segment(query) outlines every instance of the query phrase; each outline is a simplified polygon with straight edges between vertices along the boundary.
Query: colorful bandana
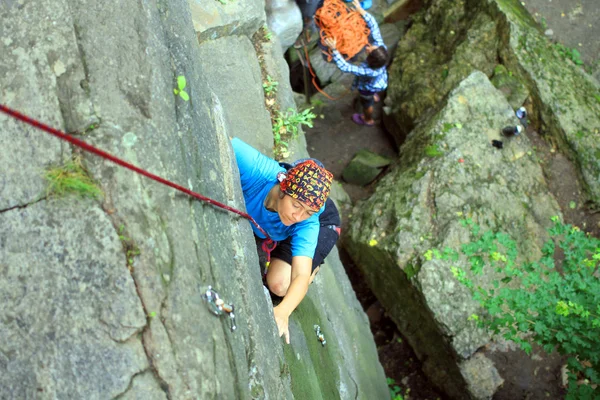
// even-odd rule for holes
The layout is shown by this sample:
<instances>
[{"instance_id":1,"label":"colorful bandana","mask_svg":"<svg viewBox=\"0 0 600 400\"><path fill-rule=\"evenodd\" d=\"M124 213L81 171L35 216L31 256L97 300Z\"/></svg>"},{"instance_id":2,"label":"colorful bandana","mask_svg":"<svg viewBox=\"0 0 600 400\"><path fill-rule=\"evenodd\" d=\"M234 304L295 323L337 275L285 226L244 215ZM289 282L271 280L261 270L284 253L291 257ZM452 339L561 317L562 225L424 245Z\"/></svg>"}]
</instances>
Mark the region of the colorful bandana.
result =
<instances>
[{"instance_id":1,"label":"colorful bandana","mask_svg":"<svg viewBox=\"0 0 600 400\"><path fill-rule=\"evenodd\" d=\"M314 160L306 160L296 165L288 170L284 177L280 178L280 188L282 192L304 203L316 212L323 206L329 195L331 184L334 176L324 168L319 166Z\"/></svg>"}]
</instances>

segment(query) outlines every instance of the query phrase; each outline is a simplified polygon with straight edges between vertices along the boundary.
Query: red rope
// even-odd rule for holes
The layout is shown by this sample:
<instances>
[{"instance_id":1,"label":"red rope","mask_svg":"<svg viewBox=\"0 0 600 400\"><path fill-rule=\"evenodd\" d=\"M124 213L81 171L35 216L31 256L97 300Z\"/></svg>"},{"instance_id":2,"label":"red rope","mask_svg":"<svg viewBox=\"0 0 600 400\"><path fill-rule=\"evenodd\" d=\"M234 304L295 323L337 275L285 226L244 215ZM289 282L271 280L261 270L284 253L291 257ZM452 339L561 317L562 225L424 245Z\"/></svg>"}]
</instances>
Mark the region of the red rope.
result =
<instances>
[{"instance_id":1,"label":"red rope","mask_svg":"<svg viewBox=\"0 0 600 400\"><path fill-rule=\"evenodd\" d=\"M239 215L247 219L256 226L258 230L268 238L268 235L250 215L197 193L133 165L91 145L83 141L42 123L34 119L9 108L0 103L0 110L12 117L21 121L81 148L86 151L113 162L148 178L185 193L195 198Z\"/></svg>"}]
</instances>

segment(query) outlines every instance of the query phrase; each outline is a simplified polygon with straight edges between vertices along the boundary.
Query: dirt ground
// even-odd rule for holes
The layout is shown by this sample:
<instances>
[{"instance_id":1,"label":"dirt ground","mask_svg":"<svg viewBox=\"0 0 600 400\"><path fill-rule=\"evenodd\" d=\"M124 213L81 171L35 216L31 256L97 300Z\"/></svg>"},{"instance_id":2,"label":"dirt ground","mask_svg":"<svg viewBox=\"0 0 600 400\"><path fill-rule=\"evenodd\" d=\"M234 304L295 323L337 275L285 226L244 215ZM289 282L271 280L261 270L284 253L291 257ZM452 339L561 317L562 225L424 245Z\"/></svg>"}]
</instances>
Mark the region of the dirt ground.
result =
<instances>
[{"instance_id":1,"label":"dirt ground","mask_svg":"<svg viewBox=\"0 0 600 400\"><path fill-rule=\"evenodd\" d=\"M335 102L327 101L316 112L324 117L315 120L315 127L305 131L310 155L321 160L340 182L341 173L356 152L364 148L394 159L397 155L394 142L379 124L375 127L358 126L351 121L352 113L357 111L353 96L349 94ZM419 361L405 339L398 331L366 284L358 269L344 251L340 249L341 258L359 299L369 318L381 361L387 377L392 378L406 396L413 400L441 400L446 398L429 382L422 372ZM505 383L495 396L493 400L539 399L564 399L560 371L565 359L555 354L549 355L535 347L531 357L516 348L505 352L495 352L497 346L485 349L486 353L495 363ZM585 0L578 2L567 0L530 0L524 4L539 22L543 19L549 30L553 29L553 36L569 47L579 49L587 64L596 62L600 48L600 26L594 25L600 15L600 3L593 7L591 3L599 0ZM568 159L550 146L539 134L530 127L525 131L532 142L545 174L550 189L560 205L566 222L575 225L596 236L600 236L600 214L588 208L583 190L578 181L576 169ZM342 182L344 188L354 202L368 197L373 190L373 184L366 187L360 187ZM376 107L375 116L377 120L381 118L381 102Z\"/></svg>"},{"instance_id":2,"label":"dirt ground","mask_svg":"<svg viewBox=\"0 0 600 400\"><path fill-rule=\"evenodd\" d=\"M547 33L548 37L561 43L568 47L577 49L581 54L582 59L587 65L597 64L600 54L600 2L596 0L526 0L522 2L525 7Z\"/></svg>"}]
</instances>

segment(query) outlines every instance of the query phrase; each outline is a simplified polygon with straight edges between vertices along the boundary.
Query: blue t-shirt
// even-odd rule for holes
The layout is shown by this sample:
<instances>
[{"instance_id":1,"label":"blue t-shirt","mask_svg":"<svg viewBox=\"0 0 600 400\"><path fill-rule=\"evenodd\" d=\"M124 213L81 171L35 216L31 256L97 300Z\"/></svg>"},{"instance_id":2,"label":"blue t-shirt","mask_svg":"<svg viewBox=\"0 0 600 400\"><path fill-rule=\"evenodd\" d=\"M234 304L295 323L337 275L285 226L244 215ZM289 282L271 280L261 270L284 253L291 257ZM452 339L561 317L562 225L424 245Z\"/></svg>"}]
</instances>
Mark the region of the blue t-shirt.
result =
<instances>
[{"instance_id":1,"label":"blue t-shirt","mask_svg":"<svg viewBox=\"0 0 600 400\"><path fill-rule=\"evenodd\" d=\"M231 141L239 169L242 189L247 211L275 242L291 237L292 251L292 256L306 256L313 259L317 243L319 231L319 215L323 212L324 206L308 219L290 226L285 226L281 221L277 212L269 211L264 204L268 194L275 184L279 184L277 177L278 172L285 172L285 168L281 167L278 162L264 155L238 138L235 138ZM251 223L254 233L261 238L265 238L263 234Z\"/></svg>"}]
</instances>

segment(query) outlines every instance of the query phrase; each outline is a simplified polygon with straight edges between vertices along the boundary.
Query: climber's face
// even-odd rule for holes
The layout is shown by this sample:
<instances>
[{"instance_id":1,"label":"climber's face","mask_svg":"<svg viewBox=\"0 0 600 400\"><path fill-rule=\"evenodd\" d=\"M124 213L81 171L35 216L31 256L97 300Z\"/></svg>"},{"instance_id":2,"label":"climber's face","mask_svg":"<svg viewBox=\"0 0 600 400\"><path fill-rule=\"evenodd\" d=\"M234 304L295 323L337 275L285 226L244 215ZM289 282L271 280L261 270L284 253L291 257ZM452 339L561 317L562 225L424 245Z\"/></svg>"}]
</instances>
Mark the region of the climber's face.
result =
<instances>
[{"instance_id":1,"label":"climber's face","mask_svg":"<svg viewBox=\"0 0 600 400\"><path fill-rule=\"evenodd\" d=\"M303 221L311 217L316 211L313 210L306 204L286 194L281 198L279 199L279 203L277 209L281 221L284 225L289 226Z\"/></svg>"}]
</instances>

